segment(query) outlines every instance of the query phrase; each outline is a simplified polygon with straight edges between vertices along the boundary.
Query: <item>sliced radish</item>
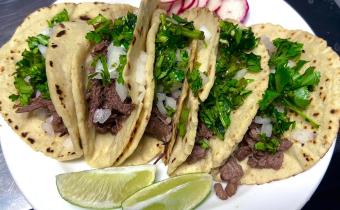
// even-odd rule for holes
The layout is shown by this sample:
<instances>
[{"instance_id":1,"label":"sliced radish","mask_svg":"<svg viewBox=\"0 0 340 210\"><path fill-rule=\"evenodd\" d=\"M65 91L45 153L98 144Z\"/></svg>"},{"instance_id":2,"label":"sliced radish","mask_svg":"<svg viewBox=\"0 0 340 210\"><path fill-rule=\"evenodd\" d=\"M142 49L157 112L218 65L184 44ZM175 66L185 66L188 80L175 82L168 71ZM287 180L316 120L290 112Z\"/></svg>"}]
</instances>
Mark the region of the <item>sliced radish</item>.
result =
<instances>
[{"instance_id":1,"label":"sliced radish","mask_svg":"<svg viewBox=\"0 0 340 210\"><path fill-rule=\"evenodd\" d=\"M247 12L248 10L247 1L245 0L223 0L221 6L216 12L218 16L222 19L226 19L228 18L237 20L241 21L243 19L244 21Z\"/></svg>"},{"instance_id":2,"label":"sliced radish","mask_svg":"<svg viewBox=\"0 0 340 210\"><path fill-rule=\"evenodd\" d=\"M171 8L172 6L175 2L175 1L171 2L161 2L159 5L160 9L162 9L168 12Z\"/></svg>"},{"instance_id":3,"label":"sliced radish","mask_svg":"<svg viewBox=\"0 0 340 210\"><path fill-rule=\"evenodd\" d=\"M196 0L183 0L184 4L183 2L183 6L179 11L179 13L181 13L189 9L195 4Z\"/></svg>"},{"instance_id":4,"label":"sliced radish","mask_svg":"<svg viewBox=\"0 0 340 210\"><path fill-rule=\"evenodd\" d=\"M183 7L184 1L185 0L179 0L175 2L174 3L169 11L170 14L179 14L182 7Z\"/></svg>"},{"instance_id":5,"label":"sliced radish","mask_svg":"<svg viewBox=\"0 0 340 210\"><path fill-rule=\"evenodd\" d=\"M219 7L220 7L223 2L222 0L209 0L207 6L210 11L214 11Z\"/></svg>"},{"instance_id":6,"label":"sliced radish","mask_svg":"<svg viewBox=\"0 0 340 210\"><path fill-rule=\"evenodd\" d=\"M214 1L212 0L198 0L198 2L199 2L197 7L202 8L202 7L206 7L208 5L209 1Z\"/></svg>"},{"instance_id":7,"label":"sliced radish","mask_svg":"<svg viewBox=\"0 0 340 210\"><path fill-rule=\"evenodd\" d=\"M171 3L176 1L178 0L160 0L161 3Z\"/></svg>"},{"instance_id":8,"label":"sliced radish","mask_svg":"<svg viewBox=\"0 0 340 210\"><path fill-rule=\"evenodd\" d=\"M243 16L240 21L243 22L245 21L248 14L249 9L249 5L247 0L243 0L245 5L245 11Z\"/></svg>"}]
</instances>

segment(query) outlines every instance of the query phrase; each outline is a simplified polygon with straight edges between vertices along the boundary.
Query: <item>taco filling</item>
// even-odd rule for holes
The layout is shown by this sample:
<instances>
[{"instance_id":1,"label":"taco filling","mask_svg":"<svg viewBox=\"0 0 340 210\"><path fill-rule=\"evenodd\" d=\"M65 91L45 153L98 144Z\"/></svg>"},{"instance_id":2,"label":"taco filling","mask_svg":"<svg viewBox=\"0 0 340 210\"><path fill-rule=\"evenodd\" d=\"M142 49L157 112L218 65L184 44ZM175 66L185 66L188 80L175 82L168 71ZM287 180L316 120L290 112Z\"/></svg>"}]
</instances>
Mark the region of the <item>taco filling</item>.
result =
<instances>
[{"instance_id":1,"label":"taco filling","mask_svg":"<svg viewBox=\"0 0 340 210\"><path fill-rule=\"evenodd\" d=\"M176 15L168 16L164 14L160 14L160 24L158 32L156 36L155 62L154 65L154 74L156 85L156 92L151 117L147 126L146 131L147 134L163 141L168 142L172 131L172 118L177 108L177 103L182 93L182 88L189 65L190 51L190 45L192 40L197 39L204 40L204 33L194 28L193 22L190 22Z\"/></svg>"},{"instance_id":2,"label":"taco filling","mask_svg":"<svg viewBox=\"0 0 340 210\"><path fill-rule=\"evenodd\" d=\"M284 154L294 143L283 137L284 132L295 127L295 121L291 121L287 115L290 112L294 112L305 120L315 129L319 126L313 119L306 115L303 111L308 108L311 101L310 98L311 93L318 84L320 80L320 73L316 71L314 67L310 66L302 74L300 71L308 61L300 60L300 56L304 52L303 48L303 44L279 38L273 41L273 46L269 49L273 49L269 63L272 72L269 77L269 85L261 101L259 102L260 108L257 114L238 148L224 165L220 169L221 179L231 184L235 194L239 182L243 175L242 167L238 164L236 160L240 161L244 160L248 157L247 163L251 168L279 170L283 164ZM315 133L307 131L295 131L295 139L299 140L303 143L312 139ZM231 181L230 174L234 171L240 171L238 176ZM231 169L231 165L236 166Z\"/></svg>"},{"instance_id":3,"label":"taco filling","mask_svg":"<svg viewBox=\"0 0 340 210\"><path fill-rule=\"evenodd\" d=\"M128 94L128 91L124 83L123 71L127 61L127 53L133 38L133 34L137 19L136 15L129 12L127 15L119 18L114 21L107 19L104 16L100 15L88 21L88 24L93 25L96 30L87 33L86 37L90 42L95 44L88 59L89 60L87 68L88 74L88 85L86 94L86 98L88 105L88 112L89 114L88 123L93 125L99 133L105 133L110 132L115 135L122 127L122 122L129 117L135 106ZM146 62L146 55L140 57L142 63Z\"/></svg>"},{"instance_id":4,"label":"taco filling","mask_svg":"<svg viewBox=\"0 0 340 210\"><path fill-rule=\"evenodd\" d=\"M199 119L195 141L195 145L190 156L188 158L188 163L193 163L205 158L207 151L210 147L209 144L209 140L212 136L216 136L223 141L225 133L231 122L230 116L232 111L235 110L242 105L245 99L252 91L247 89L247 85L252 81L243 77L248 72L255 73L261 71L261 57L250 52L257 47L258 41L251 29L242 29L236 24L225 21L220 21L220 35L217 58L215 82L207 99L200 106L199 115ZM192 91L195 92L192 85L191 86Z\"/></svg>"},{"instance_id":5,"label":"taco filling","mask_svg":"<svg viewBox=\"0 0 340 210\"><path fill-rule=\"evenodd\" d=\"M17 113L23 113L32 112L36 110L43 111L48 113L48 117L42 125L42 129L49 135L57 135L62 136L68 133L68 131L64 124L62 119L58 114L50 98L45 63L45 56L50 37L54 26L65 21L69 21L69 16L67 10L64 10L52 18L48 23L48 27L38 35L27 39L28 47L22 54L22 59L16 63L16 68L14 85L17 90L17 94L13 94L8 97L13 101L17 101L15 107Z\"/></svg>"}]
</instances>

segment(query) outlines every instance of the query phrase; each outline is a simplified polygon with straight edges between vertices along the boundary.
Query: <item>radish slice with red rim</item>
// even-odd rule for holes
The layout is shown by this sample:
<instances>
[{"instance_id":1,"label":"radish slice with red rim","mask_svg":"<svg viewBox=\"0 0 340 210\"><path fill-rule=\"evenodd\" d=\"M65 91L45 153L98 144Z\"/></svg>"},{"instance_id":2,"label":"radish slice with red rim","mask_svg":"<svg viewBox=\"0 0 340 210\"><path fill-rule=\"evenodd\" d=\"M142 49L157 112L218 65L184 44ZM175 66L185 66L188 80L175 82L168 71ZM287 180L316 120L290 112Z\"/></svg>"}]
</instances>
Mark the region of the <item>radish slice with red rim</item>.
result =
<instances>
[{"instance_id":1,"label":"radish slice with red rim","mask_svg":"<svg viewBox=\"0 0 340 210\"><path fill-rule=\"evenodd\" d=\"M184 3L183 6L179 11L179 13L181 13L189 9L195 5L195 2L198 0L183 0Z\"/></svg>"},{"instance_id":2,"label":"radish slice with red rim","mask_svg":"<svg viewBox=\"0 0 340 210\"><path fill-rule=\"evenodd\" d=\"M247 4L248 5L246 0L223 0L221 6L216 12L218 16L222 19L226 19L228 18L232 19L239 20L239 21L244 20L247 14L248 8Z\"/></svg>"},{"instance_id":3,"label":"radish slice with red rim","mask_svg":"<svg viewBox=\"0 0 340 210\"><path fill-rule=\"evenodd\" d=\"M178 0L160 0L161 3L172 3Z\"/></svg>"},{"instance_id":4,"label":"radish slice with red rim","mask_svg":"<svg viewBox=\"0 0 340 210\"><path fill-rule=\"evenodd\" d=\"M247 0L243 0L245 5L245 9L244 14L240 21L243 23L245 21L248 14L249 9L249 5Z\"/></svg>"},{"instance_id":5,"label":"radish slice with red rim","mask_svg":"<svg viewBox=\"0 0 340 210\"><path fill-rule=\"evenodd\" d=\"M198 0L198 2L199 2L197 7L202 8L203 7L207 7L209 2L209 0Z\"/></svg>"},{"instance_id":6,"label":"radish slice with red rim","mask_svg":"<svg viewBox=\"0 0 340 210\"><path fill-rule=\"evenodd\" d=\"M179 14L182 7L183 7L184 1L185 0L178 0L177 2L176 0L169 11L170 14Z\"/></svg>"},{"instance_id":7,"label":"radish slice with red rim","mask_svg":"<svg viewBox=\"0 0 340 210\"><path fill-rule=\"evenodd\" d=\"M207 6L210 11L214 11L218 9L221 5L223 2L222 0L209 0Z\"/></svg>"}]
</instances>

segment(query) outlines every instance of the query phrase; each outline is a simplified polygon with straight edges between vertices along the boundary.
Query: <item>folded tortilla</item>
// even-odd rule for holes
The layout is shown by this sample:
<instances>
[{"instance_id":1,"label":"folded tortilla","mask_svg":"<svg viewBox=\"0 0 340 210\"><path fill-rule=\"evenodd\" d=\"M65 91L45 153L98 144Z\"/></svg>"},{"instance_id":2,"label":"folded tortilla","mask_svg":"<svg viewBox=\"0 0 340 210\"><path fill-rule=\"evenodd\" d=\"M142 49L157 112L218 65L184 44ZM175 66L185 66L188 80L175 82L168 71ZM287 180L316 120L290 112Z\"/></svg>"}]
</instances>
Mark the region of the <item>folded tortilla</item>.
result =
<instances>
[{"instance_id":1,"label":"folded tortilla","mask_svg":"<svg viewBox=\"0 0 340 210\"><path fill-rule=\"evenodd\" d=\"M224 164L232 153L237 147L238 143L242 140L259 107L257 102L260 100L268 85L269 68L267 64L269 59L269 56L264 45L260 43L252 52L257 55L261 56L261 66L262 70L260 72L254 73L247 71L244 78L254 80L246 86L248 90L252 90L251 94L247 96L242 105L236 110L232 111L231 116L230 114L231 124L227 129L224 136L224 140L219 139L216 135L209 139L210 148L205 158L193 163L189 163L185 161L191 153L195 142L196 133L198 122L198 105L197 108L196 115L188 121L187 128L194 130L194 134L189 136L186 141L182 142L183 146L179 147L177 157L181 150L186 152L185 157L181 160L182 162L184 158L184 162L175 169L177 170L172 169L168 170L170 174L175 175L198 172L210 172L212 168L218 167ZM226 20L243 27L241 24L231 20ZM178 160L174 154L173 158L176 158L174 162ZM181 140L176 139L176 143Z\"/></svg>"},{"instance_id":2,"label":"folded tortilla","mask_svg":"<svg viewBox=\"0 0 340 210\"><path fill-rule=\"evenodd\" d=\"M92 15L102 13L109 7L105 4L93 3L76 4L67 3L63 4L54 4L49 7L39 9L27 17L17 29L10 41L3 46L0 51L0 78L2 91L0 94L0 110L3 116L16 133L33 149L41 152L46 155L61 161L69 160L78 158L83 155L79 138L79 132L75 123L70 119L76 119L75 112L64 113L63 108L64 104L67 109L74 107L72 95L67 92L63 92L63 105L57 96L56 91L51 89L57 78L52 78L51 74L47 73L50 95L53 103L59 116L62 118L64 123L68 130L69 134L61 137L56 135L49 135L42 129L42 125L47 119L46 113L38 110L28 113L15 113L15 103L8 98L10 94L17 92L13 83L14 81L15 65L22 57L22 52L28 47L26 40L31 36L35 36L48 28L47 21L52 19L55 15L66 9L69 15L70 21L83 21ZM70 69L64 68L62 69L64 76L70 75ZM53 63L56 59L50 53L50 59ZM46 67L50 65L48 60Z\"/></svg>"},{"instance_id":3,"label":"folded tortilla","mask_svg":"<svg viewBox=\"0 0 340 210\"><path fill-rule=\"evenodd\" d=\"M72 69L72 90L76 103L77 101L76 110L79 130L83 145L85 159L91 166L100 168L121 164L125 159L129 157L136 148L140 140L146 126L147 120L151 114L154 86L152 78L152 72L147 72L148 68L144 67L142 76L145 75L143 82L143 87L136 82L139 75L137 63L141 54L146 51L146 38L151 18L152 13L156 6L155 1L142 1L139 10L129 5L119 4L113 4L109 6L107 15L103 14L106 18L115 19L128 14L127 12L138 13L136 25L134 29L134 38L127 52L127 63L124 68L123 72L124 78L124 85L126 85L129 95L135 107L129 116L122 123L122 127L115 136L111 132L102 133L96 132L95 126L88 124L88 119L89 115L85 95L87 88L87 76L83 68L86 64L86 60L82 59L82 64ZM146 66L152 61L150 57L147 57ZM90 52L84 50L85 59Z\"/></svg>"},{"instance_id":4,"label":"folded tortilla","mask_svg":"<svg viewBox=\"0 0 340 210\"><path fill-rule=\"evenodd\" d=\"M188 108L189 110L188 118L189 120L186 126L186 134L181 138L177 133L177 129L174 129L170 144L173 145L173 150L168 152L169 159L168 164L168 172L169 174L173 173L176 168L184 162L191 153L194 146L196 133L198 122L198 113L200 101L204 101L208 96L209 92L213 85L215 76L215 70L217 51L217 47L219 39L219 35L218 18L213 15L209 10L200 8L200 9L189 10L181 15L194 23L194 26L199 29L204 27L210 33L210 37L208 37L204 40L197 41L196 52L194 62L200 62L199 73L204 76L202 89L198 92L198 97L195 97L191 90L188 93L185 98L183 106Z\"/></svg>"},{"instance_id":5,"label":"folded tortilla","mask_svg":"<svg viewBox=\"0 0 340 210\"><path fill-rule=\"evenodd\" d=\"M252 168L247 164L248 158L240 162L244 172L244 175L241 180L241 184L260 184L282 179L287 178L300 173L308 169L317 163L326 153L336 138L339 127L340 107L340 59L336 52L331 49L324 40L304 31L296 30L288 30L278 25L268 24L260 24L252 26L254 32L259 36L267 36L271 40L278 38L288 39L292 41L298 42L303 44L304 54L303 52L300 59L309 61L302 70L303 71L310 66L314 66L316 70L321 73L320 82L311 95L312 100L309 106L304 112L307 116L312 116L315 121L320 125L319 128L312 128L310 124L300 117L290 112L287 114L290 119L296 122L295 128L284 133L283 137L294 143L291 148L284 152L284 158L282 166L279 170L269 169L260 169ZM295 139L293 134L297 132L312 132L314 137L312 140L303 143Z\"/></svg>"}]
</instances>

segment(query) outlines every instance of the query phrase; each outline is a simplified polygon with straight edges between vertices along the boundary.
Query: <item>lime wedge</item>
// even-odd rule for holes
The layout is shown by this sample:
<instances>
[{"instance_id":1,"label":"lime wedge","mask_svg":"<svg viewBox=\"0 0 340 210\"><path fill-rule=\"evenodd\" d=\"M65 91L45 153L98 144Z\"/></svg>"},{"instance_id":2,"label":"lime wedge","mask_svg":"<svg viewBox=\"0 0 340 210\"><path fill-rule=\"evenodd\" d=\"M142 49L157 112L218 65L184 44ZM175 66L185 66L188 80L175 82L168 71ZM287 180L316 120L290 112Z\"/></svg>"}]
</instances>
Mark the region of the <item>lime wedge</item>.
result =
<instances>
[{"instance_id":1,"label":"lime wedge","mask_svg":"<svg viewBox=\"0 0 340 210\"><path fill-rule=\"evenodd\" d=\"M209 193L211 189L212 181L212 177L208 174L200 173L198 174L188 174L171 178L154 184L147 187L139 191L124 201L122 205L124 210L136 209L151 210L178 210L193 209L205 199Z\"/></svg>"},{"instance_id":2,"label":"lime wedge","mask_svg":"<svg viewBox=\"0 0 340 210\"><path fill-rule=\"evenodd\" d=\"M63 199L71 203L82 207L91 208L113 208L120 207L122 202L137 191L153 183L155 176L155 166L151 165L142 165L144 166L124 167L108 168L61 174L56 176L56 182L59 193Z\"/></svg>"}]
</instances>

